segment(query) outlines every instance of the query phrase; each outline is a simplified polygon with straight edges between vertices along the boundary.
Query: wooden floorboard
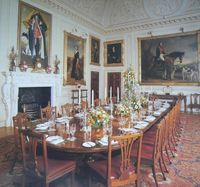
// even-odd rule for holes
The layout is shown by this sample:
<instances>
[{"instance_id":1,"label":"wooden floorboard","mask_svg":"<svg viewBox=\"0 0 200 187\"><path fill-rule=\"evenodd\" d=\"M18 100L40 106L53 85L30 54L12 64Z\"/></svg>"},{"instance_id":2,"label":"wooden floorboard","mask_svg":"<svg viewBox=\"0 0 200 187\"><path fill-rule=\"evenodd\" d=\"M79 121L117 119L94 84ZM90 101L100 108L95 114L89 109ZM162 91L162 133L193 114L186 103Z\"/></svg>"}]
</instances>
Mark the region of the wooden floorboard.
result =
<instances>
[{"instance_id":1,"label":"wooden floorboard","mask_svg":"<svg viewBox=\"0 0 200 187\"><path fill-rule=\"evenodd\" d=\"M5 138L3 137L9 136L14 134L13 127L0 127L0 138Z\"/></svg>"}]
</instances>

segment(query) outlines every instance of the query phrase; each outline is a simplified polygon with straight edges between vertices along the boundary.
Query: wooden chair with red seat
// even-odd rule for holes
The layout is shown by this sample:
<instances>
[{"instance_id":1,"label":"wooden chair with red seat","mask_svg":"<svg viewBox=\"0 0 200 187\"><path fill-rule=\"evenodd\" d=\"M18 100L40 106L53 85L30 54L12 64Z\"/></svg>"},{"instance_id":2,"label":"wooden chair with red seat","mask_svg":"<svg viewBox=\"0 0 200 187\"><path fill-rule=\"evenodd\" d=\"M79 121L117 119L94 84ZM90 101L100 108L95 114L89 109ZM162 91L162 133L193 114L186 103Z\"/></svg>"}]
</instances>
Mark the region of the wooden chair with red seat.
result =
<instances>
[{"instance_id":1,"label":"wooden chair with red seat","mask_svg":"<svg viewBox=\"0 0 200 187\"><path fill-rule=\"evenodd\" d=\"M140 157L142 141L142 133L137 133L133 134L126 134L119 136L113 136L109 137L108 154L108 159L106 160L100 160L88 163L89 168L92 173L96 175L102 183L109 187L113 187L129 185L136 183L137 186L141 185L140 184ZM137 141L137 150L135 150L137 153L137 158L135 163L131 159L130 155L132 148L133 143ZM119 143L121 151L119 155L115 156L111 155L113 154L113 146L111 142L114 142L112 141L116 141Z\"/></svg>"},{"instance_id":2,"label":"wooden chair with red seat","mask_svg":"<svg viewBox=\"0 0 200 187\"><path fill-rule=\"evenodd\" d=\"M67 104L61 105L62 115L73 116L74 116L74 105L70 103L65 103Z\"/></svg>"},{"instance_id":3,"label":"wooden chair with red seat","mask_svg":"<svg viewBox=\"0 0 200 187\"><path fill-rule=\"evenodd\" d=\"M20 113L16 113L18 114L11 119L13 119L14 135L15 140L14 144L15 142L14 153L14 157L11 167L10 172L11 174L16 163L19 159L21 151L20 142L19 130L23 128L27 128L29 120L29 119L28 115L25 113L18 112Z\"/></svg>"},{"instance_id":4,"label":"wooden chair with red seat","mask_svg":"<svg viewBox=\"0 0 200 187\"><path fill-rule=\"evenodd\" d=\"M101 106L101 99L98 99L98 98L94 100L94 106L96 107Z\"/></svg>"},{"instance_id":5,"label":"wooden chair with red seat","mask_svg":"<svg viewBox=\"0 0 200 187\"><path fill-rule=\"evenodd\" d=\"M156 174L156 169L157 163L158 163L163 176L163 179L166 180L166 179L162 166L162 160L161 155L162 147L162 143L163 129L165 121L163 120L161 120L161 121L157 126L156 136L154 144L150 145L142 143L141 158L141 164L150 165L150 166L152 169L152 171L156 186L158 187L158 184ZM133 149L131 153L131 157L132 156L135 158L137 156L134 150L137 148L137 145L134 144Z\"/></svg>"},{"instance_id":6,"label":"wooden chair with red seat","mask_svg":"<svg viewBox=\"0 0 200 187\"><path fill-rule=\"evenodd\" d=\"M23 161L24 176L23 185L27 185L30 179L34 182L34 186L37 181L41 182L43 187L48 187L51 182L65 175L70 174L71 174L71 186L73 187L74 177L74 173L76 166L76 162L72 160L60 160L52 159L48 158L47 151L46 135L33 132L33 131L26 129L24 130L20 130L21 144L22 151ZM38 150L42 151L40 152L42 153L38 154ZM28 184L29 187L31 185L29 184ZM42 149L37 149L40 148Z\"/></svg>"},{"instance_id":7,"label":"wooden chair with red seat","mask_svg":"<svg viewBox=\"0 0 200 187\"><path fill-rule=\"evenodd\" d=\"M48 104L46 107L42 108L41 108L40 112L41 110L41 119L47 119L48 120L52 118L52 116L56 117L57 113L57 109L55 105L54 107Z\"/></svg>"}]
</instances>

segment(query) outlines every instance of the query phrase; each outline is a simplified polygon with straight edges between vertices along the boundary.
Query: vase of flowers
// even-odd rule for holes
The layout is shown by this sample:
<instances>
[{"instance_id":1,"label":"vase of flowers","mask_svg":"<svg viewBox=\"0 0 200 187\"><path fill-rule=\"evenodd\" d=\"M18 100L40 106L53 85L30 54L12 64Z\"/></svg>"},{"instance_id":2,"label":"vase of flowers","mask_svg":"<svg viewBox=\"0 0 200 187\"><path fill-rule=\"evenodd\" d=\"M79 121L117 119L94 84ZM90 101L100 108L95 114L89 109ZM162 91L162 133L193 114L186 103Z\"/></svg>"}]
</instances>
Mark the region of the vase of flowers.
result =
<instances>
[{"instance_id":1,"label":"vase of flowers","mask_svg":"<svg viewBox=\"0 0 200 187\"><path fill-rule=\"evenodd\" d=\"M126 117L130 116L131 110L132 109L128 106L122 103L120 104L118 104L115 109L114 113L116 114L114 115L123 116L128 116Z\"/></svg>"},{"instance_id":2,"label":"vase of flowers","mask_svg":"<svg viewBox=\"0 0 200 187\"><path fill-rule=\"evenodd\" d=\"M93 108L89 111L88 118L88 124L91 125L92 129L92 138L97 139L103 137L103 124L108 124L110 120L110 117L108 113L104 110L103 109L102 107L96 107L98 108Z\"/></svg>"}]
</instances>

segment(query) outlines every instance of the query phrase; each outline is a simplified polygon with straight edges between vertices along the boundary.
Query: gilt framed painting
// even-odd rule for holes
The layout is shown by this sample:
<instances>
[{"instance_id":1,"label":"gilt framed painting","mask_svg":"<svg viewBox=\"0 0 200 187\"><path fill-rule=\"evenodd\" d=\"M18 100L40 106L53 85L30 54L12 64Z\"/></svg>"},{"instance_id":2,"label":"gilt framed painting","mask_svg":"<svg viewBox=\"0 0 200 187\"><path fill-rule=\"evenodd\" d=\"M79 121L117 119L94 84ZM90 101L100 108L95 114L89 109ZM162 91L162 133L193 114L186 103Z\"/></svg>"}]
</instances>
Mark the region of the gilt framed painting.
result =
<instances>
[{"instance_id":1,"label":"gilt framed painting","mask_svg":"<svg viewBox=\"0 0 200 187\"><path fill-rule=\"evenodd\" d=\"M19 56L19 60L20 64L25 63L30 67L34 67L35 63L39 60L40 61L43 68L47 67L49 63L50 54L51 38L51 29L52 19L50 14L42 10L28 4L20 1L19 4L19 9L18 30L18 42Z\"/></svg>"},{"instance_id":2,"label":"gilt framed painting","mask_svg":"<svg viewBox=\"0 0 200 187\"><path fill-rule=\"evenodd\" d=\"M66 85L73 85L80 84L84 85L85 83L84 78L84 74L85 54L85 43L86 43L85 39L82 38L72 34L65 32L64 33L64 67L63 71L64 77L63 84Z\"/></svg>"},{"instance_id":3,"label":"gilt framed painting","mask_svg":"<svg viewBox=\"0 0 200 187\"><path fill-rule=\"evenodd\" d=\"M90 40L91 52L91 56L90 54L91 58L91 64L94 65L100 65L100 39L96 38L97 37L90 36Z\"/></svg>"},{"instance_id":4,"label":"gilt framed painting","mask_svg":"<svg viewBox=\"0 0 200 187\"><path fill-rule=\"evenodd\" d=\"M123 66L123 42L124 44L123 40L118 40L116 41L108 41L104 43L104 65L107 66Z\"/></svg>"},{"instance_id":5,"label":"gilt framed painting","mask_svg":"<svg viewBox=\"0 0 200 187\"><path fill-rule=\"evenodd\" d=\"M182 33L170 35L153 37L143 38L138 38L139 58L139 79L141 84L162 85L199 85L200 81L200 63L199 59L200 51L199 45L200 43L200 39L199 32L190 32L188 33Z\"/></svg>"}]
</instances>

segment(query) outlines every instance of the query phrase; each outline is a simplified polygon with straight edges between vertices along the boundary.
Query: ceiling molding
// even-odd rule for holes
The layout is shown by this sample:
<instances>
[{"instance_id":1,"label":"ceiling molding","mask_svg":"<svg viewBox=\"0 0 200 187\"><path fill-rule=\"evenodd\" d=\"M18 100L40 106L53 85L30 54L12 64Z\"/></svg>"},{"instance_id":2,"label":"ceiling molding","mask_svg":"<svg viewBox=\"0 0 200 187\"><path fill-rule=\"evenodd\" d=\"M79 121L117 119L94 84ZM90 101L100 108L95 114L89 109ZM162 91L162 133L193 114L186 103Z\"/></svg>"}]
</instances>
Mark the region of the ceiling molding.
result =
<instances>
[{"instance_id":1,"label":"ceiling molding","mask_svg":"<svg viewBox=\"0 0 200 187\"><path fill-rule=\"evenodd\" d=\"M105 31L106 34L116 33L125 32L135 31L144 30L159 28L167 27L172 26L179 24L184 24L191 23L200 22L200 14L191 16L175 18L170 19L166 19L154 21L146 23L141 24L129 23L125 24L127 25L116 25L111 28L108 27Z\"/></svg>"},{"instance_id":2,"label":"ceiling molding","mask_svg":"<svg viewBox=\"0 0 200 187\"><path fill-rule=\"evenodd\" d=\"M38 4L42 4L46 7L49 7L59 13L68 17L68 19L78 23L81 25L85 26L87 28L97 32L100 34L102 34L106 35L124 32L128 32L135 31L152 29L173 26L177 24L184 24L196 22L200 22L200 17L199 10L198 6L197 9L192 15L191 10L195 10L194 9L195 5L194 3L190 5L191 11L186 9L186 0L184 0L185 4L183 5L185 14L179 15L171 15L175 10L174 9L170 10L168 10L168 15L167 13L162 17L151 17L138 20L137 19L121 23L112 24L112 25L105 21L105 16L103 22L102 19L98 22L95 21L76 11L71 7L68 6L68 3L63 0L31 0ZM109 8L105 8L102 13L106 16L110 16L105 12ZM105 2L107 7L111 3L107 0ZM158 0L153 0L154 4ZM175 0L178 2L177 5L179 5L179 1L180 0ZM103 24L99 23L102 22ZM195 0L192 1L195 2Z\"/></svg>"}]
</instances>

